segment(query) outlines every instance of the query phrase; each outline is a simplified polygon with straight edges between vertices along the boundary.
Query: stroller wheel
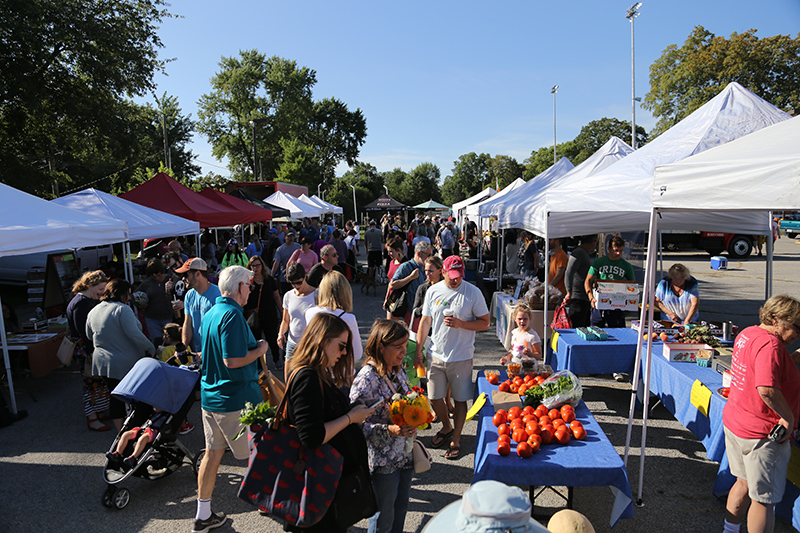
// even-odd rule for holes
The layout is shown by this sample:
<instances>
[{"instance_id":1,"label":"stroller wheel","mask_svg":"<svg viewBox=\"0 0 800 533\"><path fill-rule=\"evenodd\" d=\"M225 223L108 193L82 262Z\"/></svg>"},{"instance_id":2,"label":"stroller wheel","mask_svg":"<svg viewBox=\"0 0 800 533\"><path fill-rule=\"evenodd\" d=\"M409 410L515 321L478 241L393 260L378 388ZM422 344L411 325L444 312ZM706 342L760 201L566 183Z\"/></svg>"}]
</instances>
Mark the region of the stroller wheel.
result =
<instances>
[{"instance_id":1,"label":"stroller wheel","mask_svg":"<svg viewBox=\"0 0 800 533\"><path fill-rule=\"evenodd\" d=\"M104 507L111 508L114 506L114 495L116 491L116 488L112 486L108 486L102 497L102 503Z\"/></svg>"},{"instance_id":2,"label":"stroller wheel","mask_svg":"<svg viewBox=\"0 0 800 533\"><path fill-rule=\"evenodd\" d=\"M115 493L113 497L113 504L116 509L120 510L126 507L130 500L130 493L128 489L124 488L119 488Z\"/></svg>"},{"instance_id":3,"label":"stroller wheel","mask_svg":"<svg viewBox=\"0 0 800 533\"><path fill-rule=\"evenodd\" d=\"M192 460L192 468L194 473L198 475L199 469L199 467L203 457L205 454L205 449L201 449L194 457Z\"/></svg>"}]
</instances>

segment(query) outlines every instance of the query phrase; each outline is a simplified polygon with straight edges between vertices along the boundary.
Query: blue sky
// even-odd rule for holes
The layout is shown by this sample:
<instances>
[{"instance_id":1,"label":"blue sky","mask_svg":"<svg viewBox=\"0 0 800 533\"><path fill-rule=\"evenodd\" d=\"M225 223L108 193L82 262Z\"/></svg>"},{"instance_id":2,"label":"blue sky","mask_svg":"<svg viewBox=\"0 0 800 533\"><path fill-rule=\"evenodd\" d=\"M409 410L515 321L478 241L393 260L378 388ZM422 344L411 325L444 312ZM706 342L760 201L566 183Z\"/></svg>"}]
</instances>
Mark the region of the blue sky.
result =
<instances>
[{"instance_id":1,"label":"blue sky","mask_svg":"<svg viewBox=\"0 0 800 533\"><path fill-rule=\"evenodd\" d=\"M242 0L223 2L207 0L172 0L170 11L182 17L165 21L159 33L165 45L160 56L169 60L167 76L157 75L157 94L176 95L185 114L197 119L197 100L210 90L209 80L218 70L219 59L249 48L293 60L316 71L315 100L333 96L364 112L369 130L359 158L383 171L399 167L407 171L424 162L433 162L448 176L458 156L471 152L513 155L520 163L534 150L553 143L553 100L550 87L557 85L557 141L572 140L586 123L604 117L631 120L631 26L624 15L632 0L519 1L491 2L422 1L388 2L298 0L285 2ZM637 97L649 91L649 66L669 44L681 44L697 24L722 37L757 27L759 38L783 33L795 36L800 28L800 0L693 0L645 0L635 23ZM206 140L196 133L191 146L203 170L227 175L226 164L215 159ZM649 131L656 121L644 109L637 109L637 122Z\"/></svg>"}]
</instances>

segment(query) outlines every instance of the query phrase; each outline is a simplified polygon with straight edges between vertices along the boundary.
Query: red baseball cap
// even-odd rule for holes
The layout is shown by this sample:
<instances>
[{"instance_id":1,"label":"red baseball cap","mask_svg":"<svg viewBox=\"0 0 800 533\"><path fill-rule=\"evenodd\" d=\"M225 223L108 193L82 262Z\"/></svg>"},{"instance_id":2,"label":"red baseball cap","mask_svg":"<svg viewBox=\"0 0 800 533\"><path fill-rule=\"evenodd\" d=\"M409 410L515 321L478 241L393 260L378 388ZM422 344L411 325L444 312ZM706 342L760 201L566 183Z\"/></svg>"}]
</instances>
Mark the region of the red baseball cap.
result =
<instances>
[{"instance_id":1,"label":"red baseball cap","mask_svg":"<svg viewBox=\"0 0 800 533\"><path fill-rule=\"evenodd\" d=\"M460 256L456 255L452 255L445 259L443 265L443 269L448 275L451 280L460 277L464 278L464 271L465 269L464 264Z\"/></svg>"}]
</instances>

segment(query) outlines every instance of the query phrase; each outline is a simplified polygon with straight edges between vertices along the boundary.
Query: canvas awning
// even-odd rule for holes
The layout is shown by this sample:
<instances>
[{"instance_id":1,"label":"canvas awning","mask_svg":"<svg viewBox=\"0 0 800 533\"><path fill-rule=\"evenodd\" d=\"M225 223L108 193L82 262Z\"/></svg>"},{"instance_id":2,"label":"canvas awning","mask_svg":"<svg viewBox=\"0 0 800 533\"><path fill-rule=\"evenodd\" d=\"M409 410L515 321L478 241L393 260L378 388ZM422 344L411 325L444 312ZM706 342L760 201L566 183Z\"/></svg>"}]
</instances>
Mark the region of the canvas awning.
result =
<instances>
[{"instance_id":1,"label":"canvas awning","mask_svg":"<svg viewBox=\"0 0 800 533\"><path fill-rule=\"evenodd\" d=\"M382 211L405 210L407 206L397 201L385 194L384 194L372 202L366 205L363 209L365 211Z\"/></svg>"}]
</instances>

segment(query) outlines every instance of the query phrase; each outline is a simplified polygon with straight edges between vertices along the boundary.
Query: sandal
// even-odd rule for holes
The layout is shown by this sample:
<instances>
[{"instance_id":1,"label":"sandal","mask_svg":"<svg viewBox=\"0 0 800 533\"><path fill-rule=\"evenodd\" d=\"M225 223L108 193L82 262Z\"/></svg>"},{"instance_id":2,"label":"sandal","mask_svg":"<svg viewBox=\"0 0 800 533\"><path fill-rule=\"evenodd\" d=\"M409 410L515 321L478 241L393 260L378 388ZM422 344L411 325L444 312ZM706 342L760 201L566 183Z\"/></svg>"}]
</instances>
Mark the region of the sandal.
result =
<instances>
[{"instance_id":1,"label":"sandal","mask_svg":"<svg viewBox=\"0 0 800 533\"><path fill-rule=\"evenodd\" d=\"M455 430L451 429L448 433L437 432L431 440L431 446L434 448L441 448L444 443L449 441Z\"/></svg>"},{"instance_id":2,"label":"sandal","mask_svg":"<svg viewBox=\"0 0 800 533\"><path fill-rule=\"evenodd\" d=\"M460 447L450 445L444 455L445 458L449 460L458 460L461 456Z\"/></svg>"}]
</instances>

